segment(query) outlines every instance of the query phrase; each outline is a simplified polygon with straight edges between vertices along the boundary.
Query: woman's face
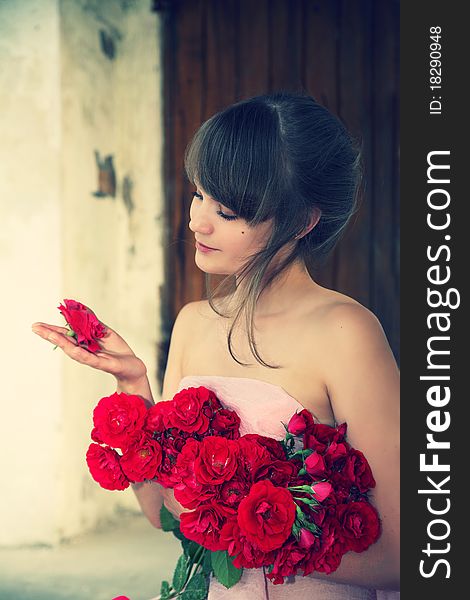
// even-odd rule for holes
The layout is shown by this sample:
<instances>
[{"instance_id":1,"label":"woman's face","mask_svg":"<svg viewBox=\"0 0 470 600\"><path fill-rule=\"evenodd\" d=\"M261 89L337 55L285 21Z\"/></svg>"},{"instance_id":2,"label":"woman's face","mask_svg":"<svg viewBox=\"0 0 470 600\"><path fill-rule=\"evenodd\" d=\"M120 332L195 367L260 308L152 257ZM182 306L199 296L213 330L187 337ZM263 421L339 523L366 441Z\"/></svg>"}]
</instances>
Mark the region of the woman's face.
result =
<instances>
[{"instance_id":1,"label":"woman's face","mask_svg":"<svg viewBox=\"0 0 470 600\"><path fill-rule=\"evenodd\" d=\"M191 203L189 228L194 233L195 241L215 249L206 251L196 243L195 263L205 273L230 275L239 272L251 255L265 247L272 229L272 219L262 223L254 227L250 227L244 219L236 215L222 204L208 195L201 187L197 187Z\"/></svg>"}]
</instances>

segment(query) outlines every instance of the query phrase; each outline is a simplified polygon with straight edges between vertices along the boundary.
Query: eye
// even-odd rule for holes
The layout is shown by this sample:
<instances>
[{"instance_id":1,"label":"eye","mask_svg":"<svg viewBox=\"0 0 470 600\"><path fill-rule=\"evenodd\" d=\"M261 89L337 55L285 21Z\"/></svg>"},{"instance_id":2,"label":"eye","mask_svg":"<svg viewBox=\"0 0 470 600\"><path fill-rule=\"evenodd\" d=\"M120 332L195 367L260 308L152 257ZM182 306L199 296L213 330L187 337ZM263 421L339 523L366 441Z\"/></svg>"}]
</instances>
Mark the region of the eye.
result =
<instances>
[{"instance_id":1,"label":"eye","mask_svg":"<svg viewBox=\"0 0 470 600\"><path fill-rule=\"evenodd\" d=\"M219 210L217 211L217 215L226 220L233 221L231 220L235 220L239 217L236 215L228 215L223 212L220 208L220 203L219 205ZM195 197L200 200L203 200L203 195L196 191L192 193L194 198Z\"/></svg>"},{"instance_id":2,"label":"eye","mask_svg":"<svg viewBox=\"0 0 470 600\"><path fill-rule=\"evenodd\" d=\"M218 212L217 210L217 214L226 220L235 220L238 218L237 215L228 215L219 210Z\"/></svg>"}]
</instances>

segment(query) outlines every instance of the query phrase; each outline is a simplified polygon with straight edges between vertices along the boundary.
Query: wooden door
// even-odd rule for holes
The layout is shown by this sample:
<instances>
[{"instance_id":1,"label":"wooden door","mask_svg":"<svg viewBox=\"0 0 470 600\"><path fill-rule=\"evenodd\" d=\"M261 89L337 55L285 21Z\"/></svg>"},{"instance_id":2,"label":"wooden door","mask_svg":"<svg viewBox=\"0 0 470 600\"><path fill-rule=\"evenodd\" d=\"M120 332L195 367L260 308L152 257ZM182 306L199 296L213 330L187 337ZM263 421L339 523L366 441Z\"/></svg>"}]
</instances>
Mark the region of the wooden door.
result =
<instances>
[{"instance_id":1,"label":"wooden door","mask_svg":"<svg viewBox=\"0 0 470 600\"><path fill-rule=\"evenodd\" d=\"M166 345L176 313L186 302L204 297L204 275L194 264L194 239L188 227L192 187L186 181L183 165L184 150L192 135L202 122L217 111L242 98L277 90L306 91L340 117L349 129L362 140L366 179L361 208L345 235L317 277L318 282L353 297L368 307L379 317L397 359L399 361L399 227L398 158L399 0L167 0L154 3L154 9L162 12L163 24L165 131L165 179L169 229L167 243L166 287L163 297ZM166 351L162 348L160 370L162 375L166 362Z\"/></svg>"}]
</instances>

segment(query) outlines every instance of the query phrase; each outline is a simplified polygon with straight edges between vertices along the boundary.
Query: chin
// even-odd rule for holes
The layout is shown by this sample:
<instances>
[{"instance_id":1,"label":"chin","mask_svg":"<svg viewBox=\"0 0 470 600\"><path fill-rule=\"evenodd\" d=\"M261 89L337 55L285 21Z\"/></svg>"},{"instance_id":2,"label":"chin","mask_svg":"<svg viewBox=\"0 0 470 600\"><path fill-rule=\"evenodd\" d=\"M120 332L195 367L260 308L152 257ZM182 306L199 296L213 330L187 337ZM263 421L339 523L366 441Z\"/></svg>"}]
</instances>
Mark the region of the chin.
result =
<instances>
[{"instance_id":1,"label":"chin","mask_svg":"<svg viewBox=\"0 0 470 600\"><path fill-rule=\"evenodd\" d=\"M212 268L208 261L200 261L196 257L195 262L197 267L202 271L208 274L217 275L232 275L234 271L226 269L222 267L218 266L218 267L214 265Z\"/></svg>"}]
</instances>

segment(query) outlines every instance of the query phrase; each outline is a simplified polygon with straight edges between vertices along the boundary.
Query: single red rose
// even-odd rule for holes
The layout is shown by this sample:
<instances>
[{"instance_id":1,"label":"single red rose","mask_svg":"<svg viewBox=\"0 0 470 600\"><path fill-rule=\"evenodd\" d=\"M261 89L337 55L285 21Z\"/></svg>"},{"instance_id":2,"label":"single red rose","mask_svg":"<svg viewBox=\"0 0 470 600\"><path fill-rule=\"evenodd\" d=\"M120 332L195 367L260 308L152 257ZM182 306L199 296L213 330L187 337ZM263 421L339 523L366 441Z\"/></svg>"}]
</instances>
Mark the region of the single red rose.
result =
<instances>
[{"instance_id":1,"label":"single red rose","mask_svg":"<svg viewBox=\"0 0 470 600\"><path fill-rule=\"evenodd\" d=\"M107 330L106 326L99 321L94 313L86 306L72 299L64 299L65 306L60 304L58 308L73 332L78 344L89 351L94 353L102 349L96 340L103 338Z\"/></svg>"},{"instance_id":2,"label":"single red rose","mask_svg":"<svg viewBox=\"0 0 470 600\"><path fill-rule=\"evenodd\" d=\"M215 504L210 503L201 506L190 512L185 512L181 514L180 530L183 535L189 539L198 543L211 551L223 550L223 545L220 540L220 532L225 519Z\"/></svg>"},{"instance_id":3,"label":"single red rose","mask_svg":"<svg viewBox=\"0 0 470 600\"><path fill-rule=\"evenodd\" d=\"M228 554L234 558L233 563L236 568L259 568L263 566L267 566L273 563L275 555L274 550L267 553L262 551L256 546L251 543L242 533L238 524L236 517L230 517L224 524L220 533L220 539L223 550L227 550Z\"/></svg>"},{"instance_id":4,"label":"single red rose","mask_svg":"<svg viewBox=\"0 0 470 600\"><path fill-rule=\"evenodd\" d=\"M201 444L202 443L190 437L186 442L177 456L176 461L177 483L183 481L188 485L198 485L194 472L194 463L199 454Z\"/></svg>"},{"instance_id":5,"label":"single red rose","mask_svg":"<svg viewBox=\"0 0 470 600\"><path fill-rule=\"evenodd\" d=\"M190 433L204 434L207 430L209 425L209 417L205 414L203 409L205 404L210 402L215 395L212 391L202 386L197 388L193 387L186 388L182 390L175 395L164 416L164 423L167 428L175 427L183 431Z\"/></svg>"},{"instance_id":6,"label":"single red rose","mask_svg":"<svg viewBox=\"0 0 470 600\"><path fill-rule=\"evenodd\" d=\"M90 472L94 480L98 482L103 489L112 490L123 490L129 487L129 482L122 470L120 464L120 458L117 452L110 448L101 446L93 442L89 447L86 454L86 461Z\"/></svg>"},{"instance_id":7,"label":"single red rose","mask_svg":"<svg viewBox=\"0 0 470 600\"><path fill-rule=\"evenodd\" d=\"M166 488L171 489L175 486L176 468L176 458L170 455L163 454L162 462L158 470L156 478L159 484Z\"/></svg>"},{"instance_id":8,"label":"single red rose","mask_svg":"<svg viewBox=\"0 0 470 600\"><path fill-rule=\"evenodd\" d=\"M341 536L348 548L356 552L361 552L365 550L379 538L380 534L380 522L378 514L376 510L369 502L363 501L351 502L345 504L337 505L336 512L341 532Z\"/></svg>"},{"instance_id":9,"label":"single red rose","mask_svg":"<svg viewBox=\"0 0 470 600\"><path fill-rule=\"evenodd\" d=\"M305 549L309 549L320 543L319 537L315 536L313 532L307 529L303 528L300 533L300 537L298 543L301 548Z\"/></svg>"},{"instance_id":10,"label":"single red rose","mask_svg":"<svg viewBox=\"0 0 470 600\"><path fill-rule=\"evenodd\" d=\"M275 486L282 487L287 487L291 481L295 478L298 472L298 465L293 462L295 461L279 460L273 460L268 464L264 464L259 467L256 472L254 478L255 482L262 479L269 479Z\"/></svg>"},{"instance_id":11,"label":"single red rose","mask_svg":"<svg viewBox=\"0 0 470 600\"><path fill-rule=\"evenodd\" d=\"M346 550L340 539L340 530L338 522L336 518L331 511L323 513L324 518L321 523L321 544L316 546L307 554L303 564L304 575L308 575L314 571L323 572L329 574L337 569Z\"/></svg>"},{"instance_id":12,"label":"single red rose","mask_svg":"<svg viewBox=\"0 0 470 600\"><path fill-rule=\"evenodd\" d=\"M284 583L284 577L296 575L308 551L306 548L301 547L299 543L295 540L291 540L276 552L275 558L272 571L267 576L275 585Z\"/></svg>"},{"instance_id":13,"label":"single red rose","mask_svg":"<svg viewBox=\"0 0 470 600\"><path fill-rule=\"evenodd\" d=\"M299 413L295 413L291 418L288 424L287 429L289 433L295 436L299 436L303 434L308 430L311 429L314 424L314 420L312 414L308 410L304 409Z\"/></svg>"},{"instance_id":14,"label":"single red rose","mask_svg":"<svg viewBox=\"0 0 470 600\"><path fill-rule=\"evenodd\" d=\"M198 455L194 462L194 473L197 481L202 484L212 486L220 484L231 479L235 473L238 465L237 461L239 452L238 443L219 436L208 436L203 439L200 446Z\"/></svg>"},{"instance_id":15,"label":"single red rose","mask_svg":"<svg viewBox=\"0 0 470 600\"><path fill-rule=\"evenodd\" d=\"M376 484L369 464L363 453L355 449L351 449L347 455L340 473L347 484L356 486L361 493L367 492L371 488L375 487Z\"/></svg>"},{"instance_id":16,"label":"single red rose","mask_svg":"<svg viewBox=\"0 0 470 600\"><path fill-rule=\"evenodd\" d=\"M226 409L221 409L216 412L214 417L211 422L211 427L213 430L215 435L220 435L229 439L238 439L240 435L239 433L240 419L236 412Z\"/></svg>"},{"instance_id":17,"label":"single red rose","mask_svg":"<svg viewBox=\"0 0 470 600\"><path fill-rule=\"evenodd\" d=\"M155 478L158 469L162 461L162 450L160 444L156 441L149 437L147 433L142 432L140 438L131 446L126 450L120 460L121 467L126 476L133 482L141 482Z\"/></svg>"},{"instance_id":18,"label":"single red rose","mask_svg":"<svg viewBox=\"0 0 470 600\"><path fill-rule=\"evenodd\" d=\"M268 437L255 434L247 434L242 437L247 441L255 442L267 450L273 459L286 460L286 454L283 446L281 442L273 438Z\"/></svg>"},{"instance_id":19,"label":"single red rose","mask_svg":"<svg viewBox=\"0 0 470 600\"><path fill-rule=\"evenodd\" d=\"M124 596L119 596L112 599L113 600L131 600L128 597Z\"/></svg>"},{"instance_id":20,"label":"single red rose","mask_svg":"<svg viewBox=\"0 0 470 600\"><path fill-rule=\"evenodd\" d=\"M249 541L259 547L262 551L267 552L279 548L291 534L293 523L295 519L296 507L291 495L287 489L275 486L268 480L263 480L254 484L251 488L249 495L240 502L238 513L238 522L241 531Z\"/></svg>"},{"instance_id":21,"label":"single red rose","mask_svg":"<svg viewBox=\"0 0 470 600\"><path fill-rule=\"evenodd\" d=\"M346 430L346 424L335 427L319 423L315 423L311 429L304 434L304 448L311 448L322 454L324 453L332 442L343 442Z\"/></svg>"},{"instance_id":22,"label":"single red rose","mask_svg":"<svg viewBox=\"0 0 470 600\"><path fill-rule=\"evenodd\" d=\"M311 484L314 492L314 496L317 501L321 503L329 496L332 491L332 486L329 482L325 481L323 482L315 482Z\"/></svg>"},{"instance_id":23,"label":"single red rose","mask_svg":"<svg viewBox=\"0 0 470 600\"><path fill-rule=\"evenodd\" d=\"M220 491L219 502L230 509L236 509L241 501L249 493L249 483L244 480L230 480L222 484Z\"/></svg>"},{"instance_id":24,"label":"single red rose","mask_svg":"<svg viewBox=\"0 0 470 600\"><path fill-rule=\"evenodd\" d=\"M124 450L132 444L139 436L143 427L147 411L145 401L139 396L115 392L110 396L102 398L98 403L93 412L93 421L96 429L95 436L110 446Z\"/></svg>"},{"instance_id":25,"label":"single red rose","mask_svg":"<svg viewBox=\"0 0 470 600\"><path fill-rule=\"evenodd\" d=\"M324 459L328 469L341 470L344 463L344 460L347 456L350 449L350 445L346 442L340 442L332 441L326 450L324 454Z\"/></svg>"},{"instance_id":26,"label":"single red rose","mask_svg":"<svg viewBox=\"0 0 470 600\"><path fill-rule=\"evenodd\" d=\"M254 435L244 435L236 441L239 450L238 459L237 477L244 480L253 482L260 468L264 466L269 466L272 462L271 456L265 446L260 444Z\"/></svg>"},{"instance_id":27,"label":"single red rose","mask_svg":"<svg viewBox=\"0 0 470 600\"><path fill-rule=\"evenodd\" d=\"M307 472L311 475L316 477L324 475L325 471L325 462L322 455L317 452L314 452L308 456L305 460L305 468Z\"/></svg>"},{"instance_id":28,"label":"single red rose","mask_svg":"<svg viewBox=\"0 0 470 600\"><path fill-rule=\"evenodd\" d=\"M175 499L186 508L191 509L197 508L201 503L209 500L215 496L216 492L214 486L202 484L197 480L194 469L195 461L199 455L202 443L190 437L186 442L182 450L177 457L173 478Z\"/></svg>"},{"instance_id":29,"label":"single red rose","mask_svg":"<svg viewBox=\"0 0 470 600\"><path fill-rule=\"evenodd\" d=\"M159 433L163 432L165 428L164 421L164 417L167 411L173 406L171 401L160 401L148 409L144 425L144 429L150 433Z\"/></svg>"}]
</instances>

